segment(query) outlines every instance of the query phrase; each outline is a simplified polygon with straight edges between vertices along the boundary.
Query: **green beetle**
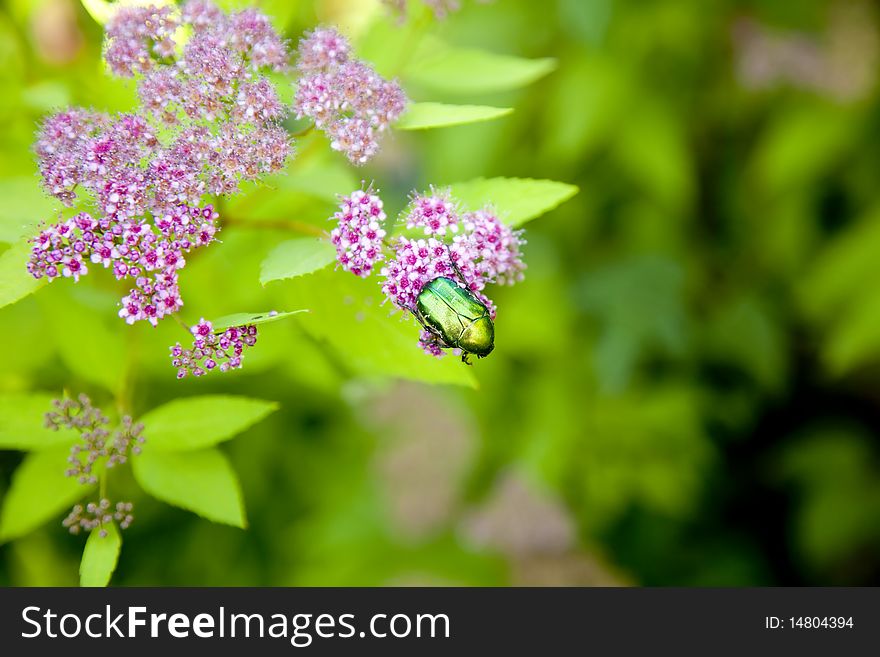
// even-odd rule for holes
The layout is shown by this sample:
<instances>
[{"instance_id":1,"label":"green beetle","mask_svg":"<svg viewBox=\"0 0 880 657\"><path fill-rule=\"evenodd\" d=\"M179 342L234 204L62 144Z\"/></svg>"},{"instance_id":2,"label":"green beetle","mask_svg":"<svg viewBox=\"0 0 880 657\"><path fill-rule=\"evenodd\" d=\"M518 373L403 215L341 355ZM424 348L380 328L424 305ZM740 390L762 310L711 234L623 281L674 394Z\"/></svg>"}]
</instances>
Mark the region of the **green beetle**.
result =
<instances>
[{"instance_id":1,"label":"green beetle","mask_svg":"<svg viewBox=\"0 0 880 657\"><path fill-rule=\"evenodd\" d=\"M412 310L413 314L425 329L433 335L435 344L442 348L459 348L462 352L462 362L469 364L468 356L472 354L480 358L487 356L494 348L494 325L487 307L469 290L462 287L450 278L439 277L424 285L416 300L416 308Z\"/></svg>"}]
</instances>

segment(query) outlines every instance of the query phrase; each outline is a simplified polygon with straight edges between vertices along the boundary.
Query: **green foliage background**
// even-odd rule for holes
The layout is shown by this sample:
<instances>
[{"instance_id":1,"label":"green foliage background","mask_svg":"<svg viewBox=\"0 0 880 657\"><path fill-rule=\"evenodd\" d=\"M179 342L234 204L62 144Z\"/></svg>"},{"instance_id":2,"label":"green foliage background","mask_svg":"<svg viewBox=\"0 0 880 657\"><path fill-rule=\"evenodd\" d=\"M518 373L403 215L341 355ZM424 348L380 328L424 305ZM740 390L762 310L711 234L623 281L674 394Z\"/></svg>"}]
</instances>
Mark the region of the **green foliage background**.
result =
<instances>
[{"instance_id":1,"label":"green foliage background","mask_svg":"<svg viewBox=\"0 0 880 657\"><path fill-rule=\"evenodd\" d=\"M223 205L222 242L193 257L181 277L186 321L274 309L312 311L265 326L240 372L177 382L167 357L168 346L185 337L173 321L129 328L115 316L120 289L99 271L77 284L58 282L0 310L2 426L64 389L88 392L99 406L142 414L178 398L224 394L278 402L276 410L237 437L213 435L190 451L149 450L133 470L149 493L184 507L210 497L218 471L239 480L246 518L222 516L214 523L145 495L127 468L109 480L116 495L135 501L135 523L125 531L114 585L634 584L675 585L870 584L880 583L880 366L880 102L876 89L878 16L857 1L585 0L469 2L443 22L426 21L414 0L411 22L369 21L363 1L273 1L260 3L292 39L319 22L340 21L359 36L359 52L386 74L400 73L414 100L515 109L512 113L463 110L488 121L427 131L393 131L376 162L355 171L316 134L301 140L288 173ZM351 191L361 178L377 182L393 217L412 189L501 176L566 181L581 192L527 227L526 281L490 292L499 306L496 351L469 370L451 358L436 363L417 350L415 325L388 317L376 280L362 281L330 267L283 281L286 242L326 230L336 194ZM0 11L0 242L0 292L7 293L22 224L52 218L53 204L39 193L30 147L36 123L47 113L69 103L123 111L135 103L132 86L106 76L100 61L101 28L79 4L66 0L8 1ZM0 584L75 584L85 538L66 534L60 509L50 522L0 546ZM776 61L754 31L814 44L794 51L804 65L767 83L744 69L744 60ZM468 47L535 60L506 74L503 59L484 70L467 57ZM23 452L0 450L0 496L6 500ZM444 67L423 58L439 46L436 38L462 49ZM56 462L57 444L28 457L31 469ZM833 65L854 43L864 80L850 67ZM167 468L213 473L182 487ZM84 582L105 580L98 557L84 564ZM55 489L32 492L73 503L61 476ZM481 198L480 182L455 188L463 199ZM513 219L537 193L511 199ZM859 20L840 19L843 5Z\"/></svg>"}]
</instances>

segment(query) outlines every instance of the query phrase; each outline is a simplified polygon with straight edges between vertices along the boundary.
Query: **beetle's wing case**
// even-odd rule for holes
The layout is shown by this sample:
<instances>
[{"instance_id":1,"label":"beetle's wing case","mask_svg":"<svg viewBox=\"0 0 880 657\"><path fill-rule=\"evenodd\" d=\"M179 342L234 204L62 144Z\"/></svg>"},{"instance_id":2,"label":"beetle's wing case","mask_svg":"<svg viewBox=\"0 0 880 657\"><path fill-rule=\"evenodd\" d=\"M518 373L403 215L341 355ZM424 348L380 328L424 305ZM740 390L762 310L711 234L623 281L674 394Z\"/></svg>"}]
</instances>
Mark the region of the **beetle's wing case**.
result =
<instances>
[{"instance_id":1,"label":"beetle's wing case","mask_svg":"<svg viewBox=\"0 0 880 657\"><path fill-rule=\"evenodd\" d=\"M468 319L474 320L487 314L486 307L468 290L461 287L454 281L445 277L440 277L430 282L425 289L430 289L442 298L455 314Z\"/></svg>"},{"instance_id":2,"label":"beetle's wing case","mask_svg":"<svg viewBox=\"0 0 880 657\"><path fill-rule=\"evenodd\" d=\"M441 335L445 342L451 346L455 346L464 328L463 319L446 300L443 293L434 286L434 280L423 288L417 299L417 309L424 323L433 328Z\"/></svg>"},{"instance_id":3,"label":"beetle's wing case","mask_svg":"<svg viewBox=\"0 0 880 657\"><path fill-rule=\"evenodd\" d=\"M422 321L435 329L450 347L465 347L461 343L462 338L477 320L481 319L491 324L486 307L469 291L459 286L456 282L444 277L440 277L429 282L422 290L417 299L417 309Z\"/></svg>"}]
</instances>

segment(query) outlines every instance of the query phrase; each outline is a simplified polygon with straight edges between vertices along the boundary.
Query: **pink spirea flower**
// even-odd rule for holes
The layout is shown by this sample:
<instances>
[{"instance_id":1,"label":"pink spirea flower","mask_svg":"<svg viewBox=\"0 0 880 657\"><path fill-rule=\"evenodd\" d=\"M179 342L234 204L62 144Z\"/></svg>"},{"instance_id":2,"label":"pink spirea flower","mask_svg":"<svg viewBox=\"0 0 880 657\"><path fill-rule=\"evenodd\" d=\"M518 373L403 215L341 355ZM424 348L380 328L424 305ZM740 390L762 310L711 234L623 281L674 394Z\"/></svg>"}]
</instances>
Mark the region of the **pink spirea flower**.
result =
<instances>
[{"instance_id":1,"label":"pink spirea flower","mask_svg":"<svg viewBox=\"0 0 880 657\"><path fill-rule=\"evenodd\" d=\"M481 281L480 290L488 283L511 285L523 279L525 267L522 257L521 247L524 243L521 230L515 230L500 220L494 213L487 209L475 211L462 216L463 233L455 237L452 249L460 257L456 260L464 267L474 272L474 278Z\"/></svg>"},{"instance_id":2,"label":"pink spirea flower","mask_svg":"<svg viewBox=\"0 0 880 657\"><path fill-rule=\"evenodd\" d=\"M215 331L211 322L202 318L198 324L192 327L193 343L191 348L184 348L179 342L170 348L172 365L177 369L177 378L180 379L190 375L198 377L213 371L223 372L241 367L244 349L253 346L257 339L257 325L245 325L230 327L221 331Z\"/></svg>"},{"instance_id":3,"label":"pink spirea flower","mask_svg":"<svg viewBox=\"0 0 880 657\"><path fill-rule=\"evenodd\" d=\"M386 278L382 285L383 292L398 309L414 311L416 300L424 285L438 277L454 277L455 273L450 256L451 252L447 245L433 237L419 240L398 237L394 242L395 257L387 262L380 272Z\"/></svg>"},{"instance_id":4,"label":"pink spirea flower","mask_svg":"<svg viewBox=\"0 0 880 657\"><path fill-rule=\"evenodd\" d=\"M331 231L331 240L337 251L337 260L343 269L361 277L369 276L375 264L383 259L383 241L386 233L382 226L386 216L383 210L383 201L371 190L358 190L341 200L339 211L333 214L338 226Z\"/></svg>"},{"instance_id":5,"label":"pink spirea flower","mask_svg":"<svg viewBox=\"0 0 880 657\"><path fill-rule=\"evenodd\" d=\"M397 82L385 80L367 64L350 58L351 48L346 39L335 30L322 28L309 33L299 42L297 66L302 74L298 82L294 106L297 118L309 118L330 137L332 149L344 152L352 163L360 165L372 158L378 150L378 136L406 110L407 98Z\"/></svg>"},{"instance_id":6,"label":"pink spirea flower","mask_svg":"<svg viewBox=\"0 0 880 657\"><path fill-rule=\"evenodd\" d=\"M291 149L290 139L279 123L286 114L274 86L262 73L265 69L284 70L288 61L287 46L263 15L251 9L228 15L203 0L187 2L179 19L194 29L179 58L175 49L158 54L145 46L146 40L169 36L179 22L171 7L122 7L107 26L106 55L115 74L136 75L141 112L117 118L76 108L49 118L39 132L35 148L46 190L69 205L75 197L74 187L96 196L123 177L130 184L133 169L145 174L139 189L130 189L129 203L140 212L164 212L177 203L198 204L203 193L234 193L240 182L282 169ZM129 57L121 55L138 45L147 49ZM160 133L156 125L174 128Z\"/></svg>"},{"instance_id":7,"label":"pink spirea flower","mask_svg":"<svg viewBox=\"0 0 880 657\"><path fill-rule=\"evenodd\" d=\"M214 26L222 23L225 19L225 15L223 11L212 2L208 0L190 0L182 6L182 22L191 26L194 30L199 31L210 29Z\"/></svg>"},{"instance_id":8,"label":"pink spirea flower","mask_svg":"<svg viewBox=\"0 0 880 657\"><path fill-rule=\"evenodd\" d=\"M487 209L460 215L456 204L447 191L432 188L430 194L413 196L404 218L408 229L422 228L428 239L415 240L399 237L395 242L396 257L387 263L381 273L386 278L383 288L388 298L399 308L411 310L423 285L440 276L452 277L483 300L494 316L494 304L482 293L488 283L511 284L522 279L525 266L521 255L522 233L505 224L493 213Z\"/></svg>"},{"instance_id":9,"label":"pink spirea flower","mask_svg":"<svg viewBox=\"0 0 880 657\"><path fill-rule=\"evenodd\" d=\"M150 70L156 61L173 55L176 45L173 38L178 22L174 15L174 8L169 6L150 6L140 7L131 6L119 8L109 21L106 29L105 58L113 73L120 76L130 77L137 73L144 73Z\"/></svg>"},{"instance_id":10,"label":"pink spirea flower","mask_svg":"<svg viewBox=\"0 0 880 657\"><path fill-rule=\"evenodd\" d=\"M252 65L256 68L269 67L276 71L281 71L287 68L289 55L287 45L284 40L279 37L266 16L254 9L246 9L230 16L228 26L223 27L222 31L228 34L230 45L239 52L247 55ZM214 29L220 30L219 26Z\"/></svg>"},{"instance_id":11,"label":"pink spirea flower","mask_svg":"<svg viewBox=\"0 0 880 657\"><path fill-rule=\"evenodd\" d=\"M436 335L422 328L419 338L419 346L429 355L436 357L442 357L446 355L442 347L438 344Z\"/></svg>"},{"instance_id":12,"label":"pink spirea flower","mask_svg":"<svg viewBox=\"0 0 880 657\"><path fill-rule=\"evenodd\" d=\"M46 227L34 240L27 268L33 277L51 280L60 277L71 277L76 281L88 272L87 262L111 270L118 280L131 279L136 285L121 301L120 317L130 324L144 319L154 325L163 317L178 310L183 305L178 286L178 272L185 264L185 255L193 249L209 244L215 240L217 214L209 204L203 208L180 206L173 212L154 219L152 224L139 219L106 216L98 221L87 213L81 213L72 218Z\"/></svg>"},{"instance_id":13,"label":"pink spirea flower","mask_svg":"<svg viewBox=\"0 0 880 657\"><path fill-rule=\"evenodd\" d=\"M318 28L304 35L299 44L298 49L297 67L302 73L309 74L319 73L341 65L348 61L351 53L351 45L337 30L325 28Z\"/></svg>"},{"instance_id":14,"label":"pink spirea flower","mask_svg":"<svg viewBox=\"0 0 880 657\"><path fill-rule=\"evenodd\" d=\"M458 211L455 203L451 201L448 192L431 189L431 195L418 195L413 198L407 211L406 222L407 228L423 228L425 235L444 235L448 232L457 233L459 220Z\"/></svg>"},{"instance_id":15,"label":"pink spirea flower","mask_svg":"<svg viewBox=\"0 0 880 657\"><path fill-rule=\"evenodd\" d=\"M122 7L108 23L104 54L113 73L136 78L141 106L135 113L112 116L76 108L49 117L39 129L35 147L44 189L69 206L82 194L95 210L49 226L35 238L28 269L35 277L80 279L94 263L112 270L118 279L131 278L136 284L123 299L120 316L130 323L141 320L153 323L182 307L177 274L184 264L186 252L213 241L217 217L204 195L229 195L238 191L240 183L282 170L291 151L290 138L279 122L285 113L274 87L262 73L265 69L282 70L288 66L287 46L265 16L251 9L228 15L206 0L189 0L178 14L174 7ZM192 34L179 56L172 36L180 23L192 27Z\"/></svg>"},{"instance_id":16,"label":"pink spirea flower","mask_svg":"<svg viewBox=\"0 0 880 657\"><path fill-rule=\"evenodd\" d=\"M373 157L378 150L378 144L373 126L366 120L362 118L345 116L338 119L331 124L327 131L331 141L331 149L344 152L351 162L355 164L363 164Z\"/></svg>"},{"instance_id":17,"label":"pink spirea flower","mask_svg":"<svg viewBox=\"0 0 880 657\"><path fill-rule=\"evenodd\" d=\"M425 285L439 276L450 278L471 292L485 304L492 318L496 316L496 305L484 292L487 283L512 284L522 279L525 266L522 259L522 231L515 230L503 222L489 209L459 214L455 203L446 191L432 189L430 195L418 195L413 198L406 214L407 228L422 228L428 237L424 239L412 239L402 236L393 241L394 257L386 262L381 271L383 277L382 288L388 300L399 309L414 312L418 296ZM419 345L430 355L442 355L442 349L430 333L422 332Z\"/></svg>"}]
</instances>

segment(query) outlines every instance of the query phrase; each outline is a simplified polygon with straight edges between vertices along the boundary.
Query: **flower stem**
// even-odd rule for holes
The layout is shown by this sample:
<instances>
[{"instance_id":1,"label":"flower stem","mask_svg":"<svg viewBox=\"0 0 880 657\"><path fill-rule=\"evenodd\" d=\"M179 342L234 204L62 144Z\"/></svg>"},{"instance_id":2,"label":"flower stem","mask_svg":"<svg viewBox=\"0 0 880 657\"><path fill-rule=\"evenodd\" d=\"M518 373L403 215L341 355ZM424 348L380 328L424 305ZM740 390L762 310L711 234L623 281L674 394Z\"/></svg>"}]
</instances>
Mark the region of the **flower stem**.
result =
<instances>
[{"instance_id":1,"label":"flower stem","mask_svg":"<svg viewBox=\"0 0 880 657\"><path fill-rule=\"evenodd\" d=\"M175 313L173 316L177 322L187 333L191 335L191 327L190 327L181 319L179 315Z\"/></svg>"},{"instance_id":2,"label":"flower stem","mask_svg":"<svg viewBox=\"0 0 880 657\"><path fill-rule=\"evenodd\" d=\"M290 136L294 138L300 138L308 135L311 131L315 129L315 125L312 123L297 131L290 134Z\"/></svg>"}]
</instances>

